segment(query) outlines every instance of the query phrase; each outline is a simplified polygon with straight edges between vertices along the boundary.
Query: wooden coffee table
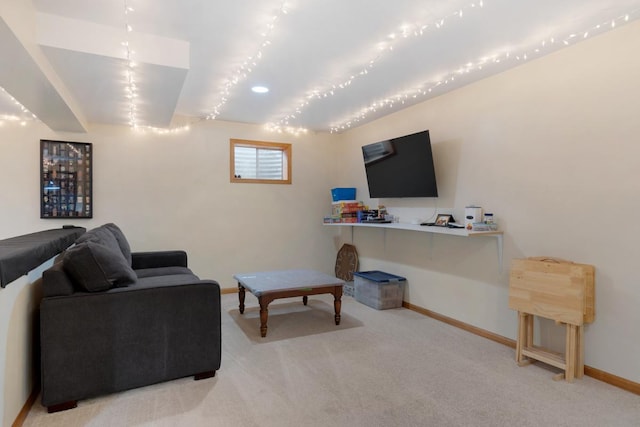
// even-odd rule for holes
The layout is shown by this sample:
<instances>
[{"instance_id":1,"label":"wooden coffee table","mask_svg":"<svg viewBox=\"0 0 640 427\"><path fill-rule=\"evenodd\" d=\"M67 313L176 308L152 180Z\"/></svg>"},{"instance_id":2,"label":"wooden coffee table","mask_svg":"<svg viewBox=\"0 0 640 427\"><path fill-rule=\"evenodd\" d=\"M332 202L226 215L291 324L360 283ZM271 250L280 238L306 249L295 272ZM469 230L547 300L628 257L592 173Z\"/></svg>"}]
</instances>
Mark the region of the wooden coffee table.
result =
<instances>
[{"instance_id":1,"label":"wooden coffee table","mask_svg":"<svg viewBox=\"0 0 640 427\"><path fill-rule=\"evenodd\" d=\"M277 271L271 271L237 274L233 276L238 282L239 296L239 312L244 314L245 289L258 298L260 309L260 328L261 336L265 337L267 333L268 306L274 299L303 296L303 305L307 305L308 295L333 294L334 298L335 320L336 325L340 324L341 299L344 281L335 277L312 270L281 270Z\"/></svg>"}]
</instances>

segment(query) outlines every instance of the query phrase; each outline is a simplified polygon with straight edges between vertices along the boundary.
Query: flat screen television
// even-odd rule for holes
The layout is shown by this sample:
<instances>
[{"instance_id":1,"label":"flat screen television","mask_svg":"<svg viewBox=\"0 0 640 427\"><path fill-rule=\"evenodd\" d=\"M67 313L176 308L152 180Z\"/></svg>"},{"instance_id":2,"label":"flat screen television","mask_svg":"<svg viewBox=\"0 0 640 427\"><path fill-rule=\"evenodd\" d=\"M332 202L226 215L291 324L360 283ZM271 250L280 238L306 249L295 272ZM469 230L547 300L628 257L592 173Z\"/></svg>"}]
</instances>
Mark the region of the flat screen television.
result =
<instances>
[{"instance_id":1,"label":"flat screen television","mask_svg":"<svg viewBox=\"0 0 640 427\"><path fill-rule=\"evenodd\" d=\"M424 131L363 146L362 149L370 197L375 198L438 197L429 130Z\"/></svg>"}]
</instances>

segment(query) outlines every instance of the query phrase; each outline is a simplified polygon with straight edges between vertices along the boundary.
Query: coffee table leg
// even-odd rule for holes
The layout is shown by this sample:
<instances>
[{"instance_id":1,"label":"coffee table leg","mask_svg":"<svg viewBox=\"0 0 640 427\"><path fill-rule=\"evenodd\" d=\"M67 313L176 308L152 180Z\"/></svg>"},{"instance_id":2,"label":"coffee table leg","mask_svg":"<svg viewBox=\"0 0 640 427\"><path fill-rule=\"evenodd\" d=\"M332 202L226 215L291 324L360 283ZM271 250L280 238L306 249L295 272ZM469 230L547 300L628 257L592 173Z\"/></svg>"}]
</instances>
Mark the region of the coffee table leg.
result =
<instances>
[{"instance_id":1,"label":"coffee table leg","mask_svg":"<svg viewBox=\"0 0 640 427\"><path fill-rule=\"evenodd\" d=\"M267 331L268 309L268 302L263 301L263 299L259 297L260 311L260 323L261 321L260 329L261 337L266 337Z\"/></svg>"},{"instance_id":2,"label":"coffee table leg","mask_svg":"<svg viewBox=\"0 0 640 427\"><path fill-rule=\"evenodd\" d=\"M239 305L239 310L242 315L244 313L245 305L245 289L242 285L238 284Z\"/></svg>"},{"instance_id":3,"label":"coffee table leg","mask_svg":"<svg viewBox=\"0 0 640 427\"><path fill-rule=\"evenodd\" d=\"M340 289L335 291L334 296L335 321L335 324L338 325L340 324L341 316L340 311L341 313L341 303L342 289L340 286Z\"/></svg>"}]
</instances>

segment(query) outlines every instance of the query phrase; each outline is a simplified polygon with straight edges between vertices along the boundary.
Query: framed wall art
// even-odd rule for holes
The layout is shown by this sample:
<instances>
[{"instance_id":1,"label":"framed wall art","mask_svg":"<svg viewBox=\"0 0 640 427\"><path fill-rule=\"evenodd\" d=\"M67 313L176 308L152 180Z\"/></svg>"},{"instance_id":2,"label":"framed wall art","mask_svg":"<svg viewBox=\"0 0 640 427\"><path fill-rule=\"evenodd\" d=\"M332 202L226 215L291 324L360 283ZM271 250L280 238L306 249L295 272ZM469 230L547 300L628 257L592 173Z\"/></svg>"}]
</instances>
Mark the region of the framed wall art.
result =
<instances>
[{"instance_id":1,"label":"framed wall art","mask_svg":"<svg viewBox=\"0 0 640 427\"><path fill-rule=\"evenodd\" d=\"M41 173L40 184L40 194L41 218L92 218L93 208L92 186L93 164L93 151L91 143L86 143L46 140L40 140Z\"/></svg>"}]
</instances>

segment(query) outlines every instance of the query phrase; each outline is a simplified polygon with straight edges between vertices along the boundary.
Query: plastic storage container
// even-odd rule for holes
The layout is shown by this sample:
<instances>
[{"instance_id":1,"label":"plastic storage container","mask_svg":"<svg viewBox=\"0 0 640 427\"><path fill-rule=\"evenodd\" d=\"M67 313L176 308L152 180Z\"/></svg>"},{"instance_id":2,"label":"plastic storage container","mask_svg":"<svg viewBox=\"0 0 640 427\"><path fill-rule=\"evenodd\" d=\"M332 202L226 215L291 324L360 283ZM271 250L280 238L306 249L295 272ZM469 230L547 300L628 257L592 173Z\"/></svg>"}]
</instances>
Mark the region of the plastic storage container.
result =
<instances>
[{"instance_id":1,"label":"plastic storage container","mask_svg":"<svg viewBox=\"0 0 640 427\"><path fill-rule=\"evenodd\" d=\"M354 291L355 293L354 286L354 282L352 281L348 281L344 283L343 288L343 295L354 297Z\"/></svg>"},{"instance_id":2,"label":"plastic storage container","mask_svg":"<svg viewBox=\"0 0 640 427\"><path fill-rule=\"evenodd\" d=\"M343 200L356 200L356 188L331 188L332 200L335 202Z\"/></svg>"},{"instance_id":3,"label":"plastic storage container","mask_svg":"<svg viewBox=\"0 0 640 427\"><path fill-rule=\"evenodd\" d=\"M354 277L355 299L360 302L373 308L380 310L402 307L404 286L406 278L387 273L380 271L369 271L365 272L355 272Z\"/></svg>"}]
</instances>

